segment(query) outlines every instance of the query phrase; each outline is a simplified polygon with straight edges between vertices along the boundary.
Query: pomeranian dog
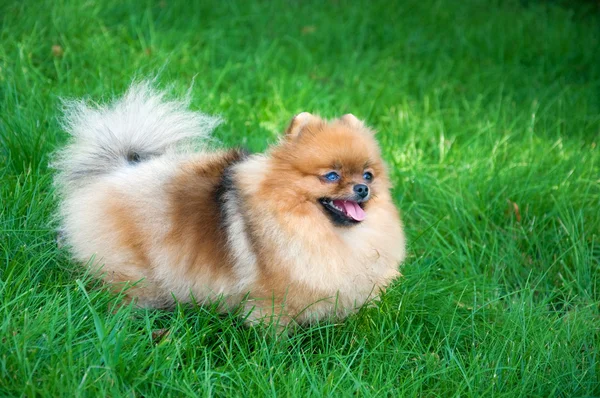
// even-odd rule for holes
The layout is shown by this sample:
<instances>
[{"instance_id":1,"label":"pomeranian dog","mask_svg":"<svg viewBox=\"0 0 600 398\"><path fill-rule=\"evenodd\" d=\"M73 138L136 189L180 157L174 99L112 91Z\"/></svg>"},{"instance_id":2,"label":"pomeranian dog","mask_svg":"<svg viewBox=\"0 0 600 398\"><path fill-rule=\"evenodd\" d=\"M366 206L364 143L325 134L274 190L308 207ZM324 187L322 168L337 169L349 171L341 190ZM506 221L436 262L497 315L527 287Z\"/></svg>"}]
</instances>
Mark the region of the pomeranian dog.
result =
<instances>
[{"instance_id":1,"label":"pomeranian dog","mask_svg":"<svg viewBox=\"0 0 600 398\"><path fill-rule=\"evenodd\" d=\"M263 154L248 154L240 150L208 150L209 135L220 120L188 109L188 101L169 100L148 83L133 84L124 97L109 105L91 105L83 101L67 103L64 127L72 136L70 143L56 155L55 168L62 236L76 260L92 267L115 291L121 291L141 307L166 308L178 302L218 302L222 311L240 310L249 324L275 320L280 325L344 318L375 297L399 274L398 268L405 256L405 239L399 215L390 196L390 184L374 132L350 113L330 122L305 112L294 117L279 142ZM204 147L191 146L194 141L204 143Z\"/></svg>"}]
</instances>

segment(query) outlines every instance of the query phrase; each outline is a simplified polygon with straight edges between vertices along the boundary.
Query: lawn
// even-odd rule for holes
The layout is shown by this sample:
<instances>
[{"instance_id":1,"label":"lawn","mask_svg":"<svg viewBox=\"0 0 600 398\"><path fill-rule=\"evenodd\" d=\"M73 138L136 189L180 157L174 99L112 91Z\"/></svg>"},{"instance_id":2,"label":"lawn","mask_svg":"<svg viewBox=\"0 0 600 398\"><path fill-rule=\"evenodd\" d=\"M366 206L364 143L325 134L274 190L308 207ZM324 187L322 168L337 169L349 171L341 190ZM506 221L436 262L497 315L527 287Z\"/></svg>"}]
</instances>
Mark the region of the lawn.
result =
<instances>
[{"instance_id":1,"label":"lawn","mask_svg":"<svg viewBox=\"0 0 600 398\"><path fill-rule=\"evenodd\" d=\"M593 1L490 0L322 1L221 1L209 2L110 0L4 0L0 10L0 396L474 396L600 396L600 5ZM219 316L213 308L182 306L171 312L142 310L127 306L96 283L57 246L53 213L56 205L49 159L67 138L60 126L61 98L85 97L101 103L123 92L134 79L156 77L158 86L180 96L191 88L192 108L222 115L226 122L214 132L217 143L260 151L275 140L295 113L308 111L330 117L352 112L379 131L378 137L394 183L393 196L403 215L410 253L402 269L404 277L391 286L380 303L340 323L305 328L286 339L267 338L264 329L244 327L235 317Z\"/></svg>"}]
</instances>

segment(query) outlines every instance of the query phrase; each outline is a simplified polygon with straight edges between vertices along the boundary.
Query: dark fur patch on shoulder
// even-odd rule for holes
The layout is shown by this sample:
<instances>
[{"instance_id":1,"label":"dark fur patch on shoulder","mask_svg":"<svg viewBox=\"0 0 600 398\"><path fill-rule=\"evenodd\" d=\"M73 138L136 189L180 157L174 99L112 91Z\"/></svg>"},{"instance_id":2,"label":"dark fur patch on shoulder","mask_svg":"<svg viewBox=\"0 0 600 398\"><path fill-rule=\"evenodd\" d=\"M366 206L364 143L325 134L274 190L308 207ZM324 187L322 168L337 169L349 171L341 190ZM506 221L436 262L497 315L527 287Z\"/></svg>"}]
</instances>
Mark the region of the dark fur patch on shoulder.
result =
<instances>
[{"instance_id":1,"label":"dark fur patch on shoulder","mask_svg":"<svg viewBox=\"0 0 600 398\"><path fill-rule=\"evenodd\" d=\"M215 199L219 206L223 225L227 225L225 218L226 218L225 206L227 199L228 193L233 193L234 196L236 189L233 177L232 167L236 164L246 159L249 155L248 151L240 149L241 150L233 150L228 154L230 158L228 159L229 163L222 173L220 181L215 190Z\"/></svg>"}]
</instances>

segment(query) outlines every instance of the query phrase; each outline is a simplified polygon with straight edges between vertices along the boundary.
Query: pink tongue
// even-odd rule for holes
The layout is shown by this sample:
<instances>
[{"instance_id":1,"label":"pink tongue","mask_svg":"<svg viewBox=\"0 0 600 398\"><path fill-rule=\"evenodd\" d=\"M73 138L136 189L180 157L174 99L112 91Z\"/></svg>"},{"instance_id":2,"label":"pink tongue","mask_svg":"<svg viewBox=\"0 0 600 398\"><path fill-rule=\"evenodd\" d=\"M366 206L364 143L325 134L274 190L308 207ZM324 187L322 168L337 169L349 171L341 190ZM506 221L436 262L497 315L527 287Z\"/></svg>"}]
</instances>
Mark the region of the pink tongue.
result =
<instances>
[{"instance_id":1,"label":"pink tongue","mask_svg":"<svg viewBox=\"0 0 600 398\"><path fill-rule=\"evenodd\" d=\"M366 215L363 209L355 202L343 200L335 200L333 203L338 207L342 208L348 216L357 221L361 221L365 219Z\"/></svg>"}]
</instances>

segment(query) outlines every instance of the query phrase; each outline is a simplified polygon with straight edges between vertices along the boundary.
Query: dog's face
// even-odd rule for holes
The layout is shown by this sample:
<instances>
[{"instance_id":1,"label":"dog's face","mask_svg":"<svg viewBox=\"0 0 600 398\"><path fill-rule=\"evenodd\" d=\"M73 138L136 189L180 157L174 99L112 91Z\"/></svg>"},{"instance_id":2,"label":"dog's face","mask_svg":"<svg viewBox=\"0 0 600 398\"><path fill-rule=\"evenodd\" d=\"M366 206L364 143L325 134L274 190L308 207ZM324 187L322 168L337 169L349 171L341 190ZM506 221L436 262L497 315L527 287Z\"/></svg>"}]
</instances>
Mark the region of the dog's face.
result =
<instances>
[{"instance_id":1,"label":"dog's face","mask_svg":"<svg viewBox=\"0 0 600 398\"><path fill-rule=\"evenodd\" d=\"M388 189L389 184L374 133L355 117L350 114L328 123L319 118L307 113L301 113L294 118L288 128L283 143L273 155L281 167L279 177L290 178L299 200L312 203L336 226L352 226L360 223L369 217L369 209L378 193Z\"/></svg>"}]
</instances>

